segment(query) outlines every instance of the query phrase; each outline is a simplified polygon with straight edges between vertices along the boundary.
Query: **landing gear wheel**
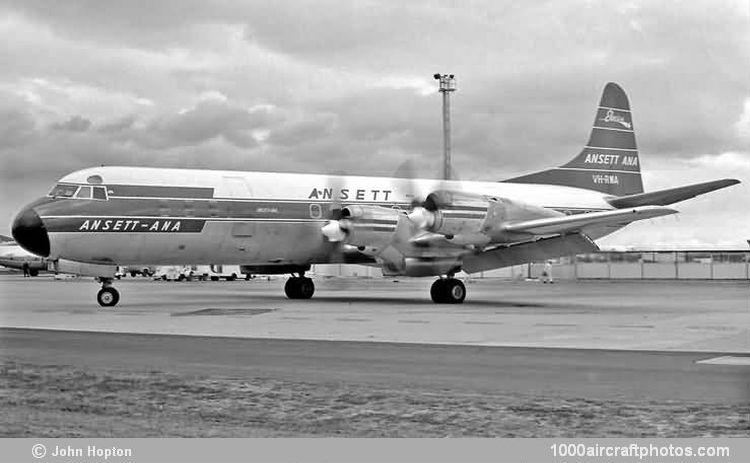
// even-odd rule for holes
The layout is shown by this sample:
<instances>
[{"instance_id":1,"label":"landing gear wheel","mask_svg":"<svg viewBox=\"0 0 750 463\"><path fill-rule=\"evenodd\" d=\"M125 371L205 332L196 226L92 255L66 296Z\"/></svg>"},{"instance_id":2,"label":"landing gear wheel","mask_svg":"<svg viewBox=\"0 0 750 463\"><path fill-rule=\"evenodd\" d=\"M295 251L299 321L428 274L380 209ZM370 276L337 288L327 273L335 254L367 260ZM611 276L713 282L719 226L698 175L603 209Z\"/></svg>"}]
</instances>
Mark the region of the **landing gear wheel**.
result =
<instances>
[{"instance_id":1,"label":"landing gear wheel","mask_svg":"<svg viewBox=\"0 0 750 463\"><path fill-rule=\"evenodd\" d=\"M444 299L444 294L445 282L447 281L441 278L437 280L432 284L430 292L431 297L434 303L443 303L445 298Z\"/></svg>"},{"instance_id":2,"label":"landing gear wheel","mask_svg":"<svg viewBox=\"0 0 750 463\"><path fill-rule=\"evenodd\" d=\"M458 304L464 302L466 295L466 289L463 283L459 280L451 278L436 280L433 284L430 291L433 302L438 303Z\"/></svg>"},{"instance_id":3,"label":"landing gear wheel","mask_svg":"<svg viewBox=\"0 0 750 463\"><path fill-rule=\"evenodd\" d=\"M103 287L97 294L97 301L101 307L110 307L114 306L118 303L120 298L119 293L115 288L111 287Z\"/></svg>"},{"instance_id":4,"label":"landing gear wheel","mask_svg":"<svg viewBox=\"0 0 750 463\"><path fill-rule=\"evenodd\" d=\"M290 299L299 299L298 292L298 286L296 277L292 277L286 281L284 289L286 296Z\"/></svg>"},{"instance_id":5,"label":"landing gear wheel","mask_svg":"<svg viewBox=\"0 0 750 463\"><path fill-rule=\"evenodd\" d=\"M312 279L304 277L301 277L299 284L299 299L309 299L314 295L315 287Z\"/></svg>"},{"instance_id":6,"label":"landing gear wheel","mask_svg":"<svg viewBox=\"0 0 750 463\"><path fill-rule=\"evenodd\" d=\"M304 277L292 277L285 283L285 292L288 298L293 299L309 299L313 296L315 289L312 279Z\"/></svg>"},{"instance_id":7,"label":"landing gear wheel","mask_svg":"<svg viewBox=\"0 0 750 463\"><path fill-rule=\"evenodd\" d=\"M448 279L444 288L446 298L445 302L453 304L458 304L462 303L465 299L466 295L466 289L462 281L455 279Z\"/></svg>"}]
</instances>

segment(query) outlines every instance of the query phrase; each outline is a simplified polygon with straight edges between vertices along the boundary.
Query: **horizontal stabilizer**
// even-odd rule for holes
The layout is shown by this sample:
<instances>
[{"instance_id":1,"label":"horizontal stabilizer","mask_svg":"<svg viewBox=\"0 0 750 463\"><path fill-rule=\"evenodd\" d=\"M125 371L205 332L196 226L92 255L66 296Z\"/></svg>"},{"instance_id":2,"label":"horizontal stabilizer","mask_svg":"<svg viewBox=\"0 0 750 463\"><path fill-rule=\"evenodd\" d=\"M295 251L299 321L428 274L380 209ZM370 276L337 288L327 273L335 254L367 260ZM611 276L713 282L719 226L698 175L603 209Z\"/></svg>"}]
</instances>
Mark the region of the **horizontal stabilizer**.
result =
<instances>
[{"instance_id":1,"label":"horizontal stabilizer","mask_svg":"<svg viewBox=\"0 0 750 463\"><path fill-rule=\"evenodd\" d=\"M534 234L535 235L561 234L575 232L591 227L623 225L639 220L648 219L676 213L674 209L656 206L643 206L626 209L621 209L609 211L585 213L562 217L544 218L512 223L505 225L504 229L509 232Z\"/></svg>"},{"instance_id":2,"label":"horizontal stabilizer","mask_svg":"<svg viewBox=\"0 0 750 463\"><path fill-rule=\"evenodd\" d=\"M595 252L599 250L598 246L585 235L577 234L570 234L507 246L497 248L477 254L470 255L463 257L462 270L468 273L472 273L533 262L538 262L564 256Z\"/></svg>"},{"instance_id":3,"label":"horizontal stabilizer","mask_svg":"<svg viewBox=\"0 0 750 463\"><path fill-rule=\"evenodd\" d=\"M635 194L631 195L607 198L607 202L617 209L641 206L652 205L668 205L698 196L713 191L740 183L740 181L735 179L724 179L673 188L645 193Z\"/></svg>"}]
</instances>

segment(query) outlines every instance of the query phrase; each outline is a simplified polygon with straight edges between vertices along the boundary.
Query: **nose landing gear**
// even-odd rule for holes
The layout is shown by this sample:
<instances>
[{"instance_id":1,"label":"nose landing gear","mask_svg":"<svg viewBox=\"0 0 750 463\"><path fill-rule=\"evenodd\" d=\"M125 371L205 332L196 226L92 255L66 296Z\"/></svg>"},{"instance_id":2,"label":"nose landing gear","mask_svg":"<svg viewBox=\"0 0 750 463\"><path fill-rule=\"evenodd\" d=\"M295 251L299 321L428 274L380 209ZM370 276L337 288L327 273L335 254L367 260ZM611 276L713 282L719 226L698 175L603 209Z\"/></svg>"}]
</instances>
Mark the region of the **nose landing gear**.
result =
<instances>
[{"instance_id":1,"label":"nose landing gear","mask_svg":"<svg viewBox=\"0 0 750 463\"><path fill-rule=\"evenodd\" d=\"M116 305L119 301L120 297L119 293L112 285L112 278L99 278L99 280L102 284L102 287L97 294L97 301L101 307L112 307Z\"/></svg>"},{"instance_id":2,"label":"nose landing gear","mask_svg":"<svg viewBox=\"0 0 750 463\"><path fill-rule=\"evenodd\" d=\"M286 296L290 299L309 299L314 295L315 287L312 279L304 276L304 272L301 272L297 278L293 274L287 281L284 288Z\"/></svg>"},{"instance_id":3,"label":"nose landing gear","mask_svg":"<svg viewBox=\"0 0 750 463\"><path fill-rule=\"evenodd\" d=\"M466 296L466 289L463 282L450 276L447 278L441 278L435 281L432 286L430 292L432 300L436 303L459 304L463 302Z\"/></svg>"}]
</instances>

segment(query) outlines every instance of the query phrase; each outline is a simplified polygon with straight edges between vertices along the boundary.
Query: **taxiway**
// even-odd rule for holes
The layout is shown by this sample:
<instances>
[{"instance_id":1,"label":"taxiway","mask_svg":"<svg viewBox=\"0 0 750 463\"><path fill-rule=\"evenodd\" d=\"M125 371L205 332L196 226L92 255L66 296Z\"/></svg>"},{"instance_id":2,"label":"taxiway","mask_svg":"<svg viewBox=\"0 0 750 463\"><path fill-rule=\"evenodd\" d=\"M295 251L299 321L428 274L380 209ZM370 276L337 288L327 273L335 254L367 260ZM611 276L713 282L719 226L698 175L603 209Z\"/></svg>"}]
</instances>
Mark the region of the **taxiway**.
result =
<instances>
[{"instance_id":1,"label":"taxiway","mask_svg":"<svg viewBox=\"0 0 750 463\"><path fill-rule=\"evenodd\" d=\"M52 377L67 381L79 374L141 376L145 385L154 374L188 385L197 377L223 384L235 381L277 381L287 389L308 391L280 405L271 400L252 414L307 407L298 400L327 401L358 390L366 396L372 387L404 403L385 412L390 421L358 428L354 435L440 435L445 432L475 435L746 435L750 400L750 289L746 282L565 282L549 285L528 281L480 281L468 283L469 297L464 305L435 305L428 300L428 280L320 280L316 296L310 301L291 301L282 296L282 279L227 282L159 282L133 278L115 283L124 297L115 309L100 309L92 297L99 286L89 279L62 280L0 276L0 355L11 380L13 416L41 416L37 429L47 420L73 420L85 427L90 417L53 408L63 397L43 399L53 407L39 412L34 397L59 394L34 378ZM503 415L489 417L480 409L461 412L464 425L450 422L455 411L436 398L430 406L447 414L430 432L410 427L412 413L423 413L424 402L408 400L409 393L427 397L476 397L493 397ZM160 418L160 411L137 411L128 421L127 435L163 435L151 425L159 418L175 434L192 419L182 411L174 418ZM106 398L111 379L88 381L87 389ZM256 435L241 422L229 430L215 428L216 435ZM273 435L298 435L299 428L274 423ZM543 430L533 427L539 415L561 422ZM346 434L346 418L338 428L321 428L323 435ZM621 407L646 418L633 424L631 415L619 416ZM157 393L148 389L132 402L138 404ZM352 404L341 410L332 405L325 414L348 413ZM23 421L3 424L7 429L18 429L29 424ZM563 419L570 410L576 410L575 426ZM107 435L95 427L81 432L85 435ZM521 430L510 425L516 418L529 424ZM206 435L203 424L188 435ZM16 394L13 384L22 384L25 392ZM477 428L475 420L489 420L487 426ZM317 430L314 416L304 425ZM190 396L200 404L212 399ZM228 410L225 419L237 421Z\"/></svg>"}]
</instances>

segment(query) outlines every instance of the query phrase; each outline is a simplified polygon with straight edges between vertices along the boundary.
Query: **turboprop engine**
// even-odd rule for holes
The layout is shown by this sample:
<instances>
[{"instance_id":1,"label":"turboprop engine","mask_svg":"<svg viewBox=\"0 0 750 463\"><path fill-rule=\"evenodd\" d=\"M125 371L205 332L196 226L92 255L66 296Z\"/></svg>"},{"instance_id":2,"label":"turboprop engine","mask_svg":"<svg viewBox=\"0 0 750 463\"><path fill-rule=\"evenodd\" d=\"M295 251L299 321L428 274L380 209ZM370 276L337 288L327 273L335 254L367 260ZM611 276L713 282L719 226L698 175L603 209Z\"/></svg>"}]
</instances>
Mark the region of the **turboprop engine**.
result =
<instances>
[{"instance_id":1,"label":"turboprop engine","mask_svg":"<svg viewBox=\"0 0 750 463\"><path fill-rule=\"evenodd\" d=\"M516 241L519 237L505 232L504 225L518 221L560 216L565 215L556 211L507 199L446 190L432 192L421 205L415 207L408 215L409 219L421 229L442 235L458 244L484 245L491 242Z\"/></svg>"},{"instance_id":2,"label":"turboprop engine","mask_svg":"<svg viewBox=\"0 0 750 463\"><path fill-rule=\"evenodd\" d=\"M421 205L415 207L408 216L417 226L423 229L451 237L457 235L471 235L481 233L490 205L490 199L480 195L444 190L432 192Z\"/></svg>"},{"instance_id":3,"label":"turboprop engine","mask_svg":"<svg viewBox=\"0 0 750 463\"><path fill-rule=\"evenodd\" d=\"M400 217L405 219L404 213L399 210L377 206L351 205L341 209L339 220L331 220L320 230L331 242L344 241L348 244L371 251L375 253L392 242L398 226Z\"/></svg>"}]
</instances>

